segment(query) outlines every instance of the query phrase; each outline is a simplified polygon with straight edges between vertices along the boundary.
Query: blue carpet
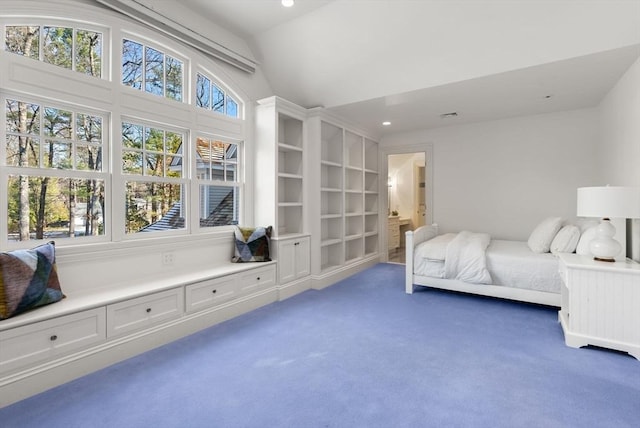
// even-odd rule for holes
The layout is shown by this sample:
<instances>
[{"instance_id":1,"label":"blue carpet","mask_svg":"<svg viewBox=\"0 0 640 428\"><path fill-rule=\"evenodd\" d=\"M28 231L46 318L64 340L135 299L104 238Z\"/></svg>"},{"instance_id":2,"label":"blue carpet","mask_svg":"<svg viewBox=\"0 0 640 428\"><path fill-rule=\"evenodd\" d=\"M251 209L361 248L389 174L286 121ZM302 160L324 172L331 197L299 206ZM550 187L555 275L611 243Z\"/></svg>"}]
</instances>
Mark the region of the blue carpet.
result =
<instances>
[{"instance_id":1,"label":"blue carpet","mask_svg":"<svg viewBox=\"0 0 640 428\"><path fill-rule=\"evenodd\" d=\"M412 296L404 293L404 265L380 264L324 290L305 292L283 302L277 302L0 410L0 426L4 428L54 427L528 427L637 427L640 420L640 363L628 355L596 348L573 349L565 347L556 309L428 289L417 290Z\"/></svg>"}]
</instances>

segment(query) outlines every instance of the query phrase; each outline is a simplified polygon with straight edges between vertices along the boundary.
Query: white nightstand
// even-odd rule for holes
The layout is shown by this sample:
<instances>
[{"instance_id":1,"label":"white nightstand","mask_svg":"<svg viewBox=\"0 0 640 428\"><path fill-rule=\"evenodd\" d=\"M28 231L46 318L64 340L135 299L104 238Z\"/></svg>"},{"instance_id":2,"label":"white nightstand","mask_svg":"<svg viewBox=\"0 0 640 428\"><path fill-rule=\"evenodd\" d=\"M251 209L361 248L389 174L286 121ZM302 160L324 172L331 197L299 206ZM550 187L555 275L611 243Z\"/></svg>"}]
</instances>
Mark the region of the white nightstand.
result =
<instances>
[{"instance_id":1,"label":"white nightstand","mask_svg":"<svg viewBox=\"0 0 640 428\"><path fill-rule=\"evenodd\" d=\"M591 257L572 254L559 254L560 273L563 280L562 293L562 307L559 313L559 319L564 333L566 346L573 347L592 345L625 351L640 361L640 264L631 261L610 263L594 261Z\"/></svg>"}]
</instances>

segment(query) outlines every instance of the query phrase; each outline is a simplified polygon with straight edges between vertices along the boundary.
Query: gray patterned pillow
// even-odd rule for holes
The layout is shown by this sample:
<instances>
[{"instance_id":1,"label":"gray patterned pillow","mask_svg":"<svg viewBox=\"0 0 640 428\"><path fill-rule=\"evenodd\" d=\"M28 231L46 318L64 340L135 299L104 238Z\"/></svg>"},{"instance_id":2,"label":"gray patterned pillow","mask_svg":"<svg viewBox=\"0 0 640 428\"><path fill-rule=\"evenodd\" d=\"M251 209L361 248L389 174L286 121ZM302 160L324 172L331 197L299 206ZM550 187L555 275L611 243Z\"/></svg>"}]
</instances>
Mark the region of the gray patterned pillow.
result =
<instances>
[{"instance_id":1,"label":"gray patterned pillow","mask_svg":"<svg viewBox=\"0 0 640 428\"><path fill-rule=\"evenodd\" d=\"M272 226L249 228L237 226L235 232L235 254L231 261L236 262L260 262L271 261L269 251Z\"/></svg>"}]
</instances>

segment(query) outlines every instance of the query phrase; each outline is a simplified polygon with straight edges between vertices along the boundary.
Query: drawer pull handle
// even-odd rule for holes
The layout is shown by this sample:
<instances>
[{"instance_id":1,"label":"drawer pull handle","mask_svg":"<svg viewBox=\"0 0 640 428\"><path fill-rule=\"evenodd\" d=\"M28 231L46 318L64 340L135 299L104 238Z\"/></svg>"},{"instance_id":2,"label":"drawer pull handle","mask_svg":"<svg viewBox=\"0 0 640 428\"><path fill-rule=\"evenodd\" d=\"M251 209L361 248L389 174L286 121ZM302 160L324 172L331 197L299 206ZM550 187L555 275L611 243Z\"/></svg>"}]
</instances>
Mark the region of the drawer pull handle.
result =
<instances>
[{"instance_id":1,"label":"drawer pull handle","mask_svg":"<svg viewBox=\"0 0 640 428\"><path fill-rule=\"evenodd\" d=\"M58 335L53 335L51 336L50 337L50 341L56 341L58 337L56 336Z\"/></svg>"},{"instance_id":2,"label":"drawer pull handle","mask_svg":"<svg viewBox=\"0 0 640 428\"><path fill-rule=\"evenodd\" d=\"M148 313L152 312L151 311L151 308L147 308L146 311Z\"/></svg>"},{"instance_id":3,"label":"drawer pull handle","mask_svg":"<svg viewBox=\"0 0 640 428\"><path fill-rule=\"evenodd\" d=\"M213 294L217 293L217 291L218 290L214 289L212 291Z\"/></svg>"}]
</instances>

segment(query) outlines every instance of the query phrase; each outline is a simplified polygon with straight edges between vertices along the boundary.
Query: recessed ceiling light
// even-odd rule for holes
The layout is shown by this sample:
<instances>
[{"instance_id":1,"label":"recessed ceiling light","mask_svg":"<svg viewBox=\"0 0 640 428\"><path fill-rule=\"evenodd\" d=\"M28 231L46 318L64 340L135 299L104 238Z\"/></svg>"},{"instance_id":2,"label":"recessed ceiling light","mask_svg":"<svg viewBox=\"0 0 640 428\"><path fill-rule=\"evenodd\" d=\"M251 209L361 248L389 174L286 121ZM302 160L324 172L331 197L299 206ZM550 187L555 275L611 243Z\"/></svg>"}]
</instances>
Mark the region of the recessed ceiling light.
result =
<instances>
[{"instance_id":1,"label":"recessed ceiling light","mask_svg":"<svg viewBox=\"0 0 640 428\"><path fill-rule=\"evenodd\" d=\"M385 126L390 126L391 124L391 122L389 121L386 121L382 122L382 125Z\"/></svg>"},{"instance_id":2,"label":"recessed ceiling light","mask_svg":"<svg viewBox=\"0 0 640 428\"><path fill-rule=\"evenodd\" d=\"M292 7L294 4L294 0L282 0L281 2L282 6L287 7Z\"/></svg>"}]
</instances>

